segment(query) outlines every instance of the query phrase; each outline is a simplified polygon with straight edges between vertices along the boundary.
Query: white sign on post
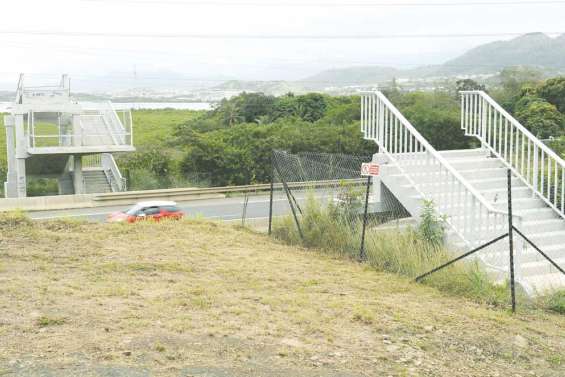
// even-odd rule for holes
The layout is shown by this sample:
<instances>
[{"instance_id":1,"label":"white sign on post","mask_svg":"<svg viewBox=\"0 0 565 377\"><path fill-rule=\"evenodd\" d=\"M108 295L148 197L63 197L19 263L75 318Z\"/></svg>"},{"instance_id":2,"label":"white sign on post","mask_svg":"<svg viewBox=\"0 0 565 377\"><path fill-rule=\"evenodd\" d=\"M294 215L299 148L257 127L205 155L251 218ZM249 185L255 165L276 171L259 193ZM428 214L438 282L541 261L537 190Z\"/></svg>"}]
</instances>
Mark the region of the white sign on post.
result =
<instances>
[{"instance_id":1,"label":"white sign on post","mask_svg":"<svg viewBox=\"0 0 565 377\"><path fill-rule=\"evenodd\" d=\"M370 176L374 177L375 176L379 176L380 172L380 165L375 163L363 163L361 167L361 176Z\"/></svg>"}]
</instances>

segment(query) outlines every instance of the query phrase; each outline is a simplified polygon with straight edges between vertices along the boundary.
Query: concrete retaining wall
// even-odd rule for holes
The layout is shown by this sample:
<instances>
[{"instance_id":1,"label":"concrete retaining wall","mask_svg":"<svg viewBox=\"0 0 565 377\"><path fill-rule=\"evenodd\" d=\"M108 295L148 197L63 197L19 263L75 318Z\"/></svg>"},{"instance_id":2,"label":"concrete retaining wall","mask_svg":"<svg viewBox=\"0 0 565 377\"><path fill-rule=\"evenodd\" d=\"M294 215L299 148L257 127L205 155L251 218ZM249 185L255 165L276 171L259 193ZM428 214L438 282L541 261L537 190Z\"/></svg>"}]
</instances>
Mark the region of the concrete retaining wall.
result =
<instances>
[{"instance_id":1,"label":"concrete retaining wall","mask_svg":"<svg viewBox=\"0 0 565 377\"><path fill-rule=\"evenodd\" d=\"M20 198L14 198L0 199L0 211L24 210L28 211L47 210L83 208L94 207L93 195L84 195L67 195L49 196Z\"/></svg>"}]
</instances>

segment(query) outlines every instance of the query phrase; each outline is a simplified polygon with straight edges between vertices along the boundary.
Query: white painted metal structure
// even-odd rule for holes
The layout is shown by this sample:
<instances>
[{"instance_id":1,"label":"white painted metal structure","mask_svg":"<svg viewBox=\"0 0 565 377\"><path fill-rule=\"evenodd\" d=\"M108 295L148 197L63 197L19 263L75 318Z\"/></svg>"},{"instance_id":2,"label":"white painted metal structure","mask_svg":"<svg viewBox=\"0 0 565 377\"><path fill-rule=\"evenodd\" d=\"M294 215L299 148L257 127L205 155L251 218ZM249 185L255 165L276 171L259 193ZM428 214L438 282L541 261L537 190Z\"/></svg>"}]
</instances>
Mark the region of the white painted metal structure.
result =
<instances>
[{"instance_id":1,"label":"white painted metal structure","mask_svg":"<svg viewBox=\"0 0 565 377\"><path fill-rule=\"evenodd\" d=\"M483 92L462 92L462 109L461 124L467 135L477 137L481 142L483 148L468 150L436 151L382 93L376 92L362 96L361 128L365 138L374 141L380 149L374 160L385 163L382 169L381 180L413 216L419 217L423 200L433 200L439 214L444 215L449 227L448 240L453 247L469 250L506 233L508 229L506 170L509 166L513 172L514 223L561 265L565 265L565 222L563 218L564 173L565 165L561 159ZM565 280L551 265L519 239L515 238L517 254L517 277L522 286L531 291L565 286ZM503 241L477 254L487 267L501 278L507 277L508 261L508 243Z\"/></svg>"},{"instance_id":2,"label":"white painted metal structure","mask_svg":"<svg viewBox=\"0 0 565 377\"><path fill-rule=\"evenodd\" d=\"M5 190L5 197L26 197L26 175L58 177L59 181L59 193L78 194L89 192L96 192L100 187L104 191L125 191L125 184L111 153L134 151L132 119L130 110L115 111L110 102L86 106L72 99L70 92L70 81L67 75L63 75L59 84L55 86L24 86L24 75L20 76L11 115L5 116L8 163L8 174ZM83 174L82 157L96 154L101 154L99 167L90 166L90 173ZM101 179L107 179L107 186L88 183L100 183ZM101 175L91 171L100 170Z\"/></svg>"}]
</instances>

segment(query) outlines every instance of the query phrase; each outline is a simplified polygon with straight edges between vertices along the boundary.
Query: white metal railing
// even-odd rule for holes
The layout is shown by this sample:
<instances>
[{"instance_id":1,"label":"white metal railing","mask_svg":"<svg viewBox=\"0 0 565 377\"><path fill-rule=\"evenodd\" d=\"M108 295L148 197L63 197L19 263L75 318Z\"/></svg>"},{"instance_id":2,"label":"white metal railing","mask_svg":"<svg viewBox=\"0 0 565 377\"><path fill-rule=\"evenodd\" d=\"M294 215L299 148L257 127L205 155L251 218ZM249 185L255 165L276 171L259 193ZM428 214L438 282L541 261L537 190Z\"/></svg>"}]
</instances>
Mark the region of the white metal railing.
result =
<instances>
[{"instance_id":1,"label":"white metal railing","mask_svg":"<svg viewBox=\"0 0 565 377\"><path fill-rule=\"evenodd\" d=\"M41 97L41 98L50 97L52 98L57 97L70 97L70 83L67 75L62 75L59 85L51 85L27 87L24 86L24 75L20 74L17 87L16 94L16 99L15 103L18 104L23 103L23 98L32 98L30 99Z\"/></svg>"},{"instance_id":2,"label":"white metal railing","mask_svg":"<svg viewBox=\"0 0 565 377\"><path fill-rule=\"evenodd\" d=\"M112 154L108 153L100 154L101 158L101 165L108 179L113 191L123 192L127 190L127 182L125 177L123 177Z\"/></svg>"},{"instance_id":3,"label":"white metal railing","mask_svg":"<svg viewBox=\"0 0 565 377\"><path fill-rule=\"evenodd\" d=\"M92 155L88 155L82 156L82 168L85 169L98 168L102 168L102 155L100 154L94 154Z\"/></svg>"},{"instance_id":4,"label":"white metal railing","mask_svg":"<svg viewBox=\"0 0 565 377\"><path fill-rule=\"evenodd\" d=\"M508 214L495 208L461 176L394 106L380 91L363 95L361 106L361 127L365 138L376 142L380 150L418 192L422 199L432 200L439 214L444 216L451 229L471 248L479 246L507 232L508 222ZM496 268L504 268L505 260L499 257L486 263ZM517 216L515 220L519 223L521 217Z\"/></svg>"},{"instance_id":5,"label":"white metal railing","mask_svg":"<svg viewBox=\"0 0 565 377\"><path fill-rule=\"evenodd\" d=\"M116 126L116 120L109 120L113 118L105 113L91 112L80 114L77 127L70 126L63 129L59 126L56 130L37 129L32 111L27 117L26 132L29 148L52 147L102 146L132 146L131 125L128 129ZM117 122L120 121L116 116Z\"/></svg>"},{"instance_id":6,"label":"white metal railing","mask_svg":"<svg viewBox=\"0 0 565 377\"><path fill-rule=\"evenodd\" d=\"M523 181L533 192L558 214L565 219L565 161L560 157L549 147L535 136L483 91L463 91L461 95L461 125L466 134L478 138L483 146L487 148L507 165L519 179Z\"/></svg>"}]
</instances>

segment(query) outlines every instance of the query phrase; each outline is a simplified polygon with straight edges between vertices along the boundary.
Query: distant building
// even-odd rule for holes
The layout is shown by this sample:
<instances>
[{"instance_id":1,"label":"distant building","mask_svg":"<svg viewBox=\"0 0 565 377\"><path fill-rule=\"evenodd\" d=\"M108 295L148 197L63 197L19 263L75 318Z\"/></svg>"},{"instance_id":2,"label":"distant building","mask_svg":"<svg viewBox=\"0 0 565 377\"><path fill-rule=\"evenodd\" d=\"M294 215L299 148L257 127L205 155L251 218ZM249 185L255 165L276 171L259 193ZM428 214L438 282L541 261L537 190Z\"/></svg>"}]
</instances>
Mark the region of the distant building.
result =
<instances>
[{"instance_id":1,"label":"distant building","mask_svg":"<svg viewBox=\"0 0 565 377\"><path fill-rule=\"evenodd\" d=\"M63 75L58 86L24 87L24 76L20 75L16 95L11 114L5 116L8 169L7 180L4 184L5 196L9 198L25 197L27 193L27 177L57 178L59 186L59 194L77 194L101 192L126 191L126 184L111 153L134 151L131 112L127 110L114 110L110 102L82 104L72 99L70 92L70 81L67 75Z\"/></svg>"}]
</instances>

